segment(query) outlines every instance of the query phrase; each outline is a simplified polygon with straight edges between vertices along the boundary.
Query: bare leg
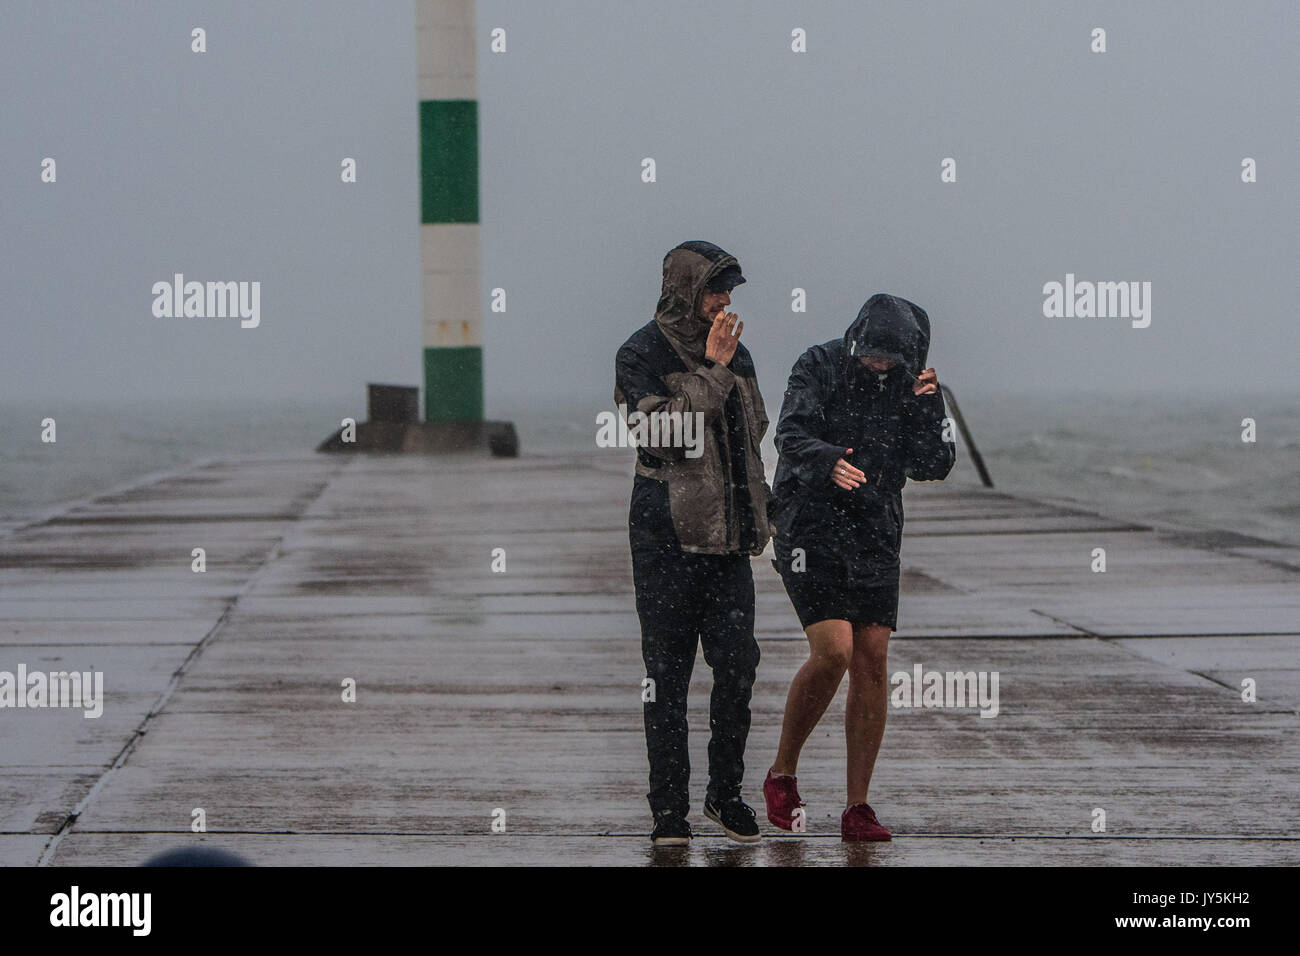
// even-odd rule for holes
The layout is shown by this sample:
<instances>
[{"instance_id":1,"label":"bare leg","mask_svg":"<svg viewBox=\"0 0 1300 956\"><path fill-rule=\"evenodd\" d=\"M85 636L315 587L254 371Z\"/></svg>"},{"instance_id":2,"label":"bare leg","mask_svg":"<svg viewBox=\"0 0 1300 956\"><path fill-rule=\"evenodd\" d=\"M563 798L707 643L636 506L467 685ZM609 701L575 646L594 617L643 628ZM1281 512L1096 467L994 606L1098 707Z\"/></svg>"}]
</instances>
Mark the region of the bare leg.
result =
<instances>
[{"instance_id":1,"label":"bare leg","mask_svg":"<svg viewBox=\"0 0 1300 956\"><path fill-rule=\"evenodd\" d=\"M777 758L771 769L777 774L795 774L801 749L834 697L853 656L853 626L846 620L824 620L805 628L811 654L794 678L788 694Z\"/></svg>"},{"instance_id":2,"label":"bare leg","mask_svg":"<svg viewBox=\"0 0 1300 956\"><path fill-rule=\"evenodd\" d=\"M847 754L847 806L866 802L871 778L885 727L888 707L887 648L891 629L885 625L873 624L852 626L853 650L849 669L850 683L845 718Z\"/></svg>"}]
</instances>

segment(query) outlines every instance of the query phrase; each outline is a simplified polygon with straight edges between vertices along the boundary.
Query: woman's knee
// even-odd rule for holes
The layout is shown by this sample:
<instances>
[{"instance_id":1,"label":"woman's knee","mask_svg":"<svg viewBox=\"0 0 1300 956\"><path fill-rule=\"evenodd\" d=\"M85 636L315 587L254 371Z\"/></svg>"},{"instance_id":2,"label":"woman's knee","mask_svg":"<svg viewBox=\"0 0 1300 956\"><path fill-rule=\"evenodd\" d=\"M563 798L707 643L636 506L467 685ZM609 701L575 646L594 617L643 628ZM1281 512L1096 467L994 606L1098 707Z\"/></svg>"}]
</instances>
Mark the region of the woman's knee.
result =
<instances>
[{"instance_id":1,"label":"woman's knee","mask_svg":"<svg viewBox=\"0 0 1300 956\"><path fill-rule=\"evenodd\" d=\"M871 624L854 626L851 666L855 669L875 673L883 673L887 666L888 642L892 630L886 625Z\"/></svg>"},{"instance_id":2,"label":"woman's knee","mask_svg":"<svg viewBox=\"0 0 1300 956\"><path fill-rule=\"evenodd\" d=\"M808 627L808 635L810 647L810 663L821 672L842 676L851 664L854 653L854 645L852 631L847 622L835 622L839 626L829 625L825 621Z\"/></svg>"}]
</instances>

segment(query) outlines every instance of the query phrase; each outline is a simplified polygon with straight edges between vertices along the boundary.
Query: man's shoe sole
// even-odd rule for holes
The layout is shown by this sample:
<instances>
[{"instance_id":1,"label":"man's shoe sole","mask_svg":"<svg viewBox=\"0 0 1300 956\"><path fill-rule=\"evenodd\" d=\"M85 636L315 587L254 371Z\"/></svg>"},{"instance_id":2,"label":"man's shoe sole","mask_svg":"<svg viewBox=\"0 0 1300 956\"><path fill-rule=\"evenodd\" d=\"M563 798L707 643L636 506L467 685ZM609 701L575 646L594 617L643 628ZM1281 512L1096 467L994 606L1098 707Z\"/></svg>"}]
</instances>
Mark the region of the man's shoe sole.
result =
<instances>
[{"instance_id":1,"label":"man's shoe sole","mask_svg":"<svg viewBox=\"0 0 1300 956\"><path fill-rule=\"evenodd\" d=\"M761 841L761 832L750 836L739 834L727 828L718 815L706 806L703 812L705 817L716 823L723 828L728 838L735 842L746 844L752 844Z\"/></svg>"},{"instance_id":2,"label":"man's shoe sole","mask_svg":"<svg viewBox=\"0 0 1300 956\"><path fill-rule=\"evenodd\" d=\"M652 840L653 847L688 846L691 841L691 837L662 837Z\"/></svg>"}]
</instances>

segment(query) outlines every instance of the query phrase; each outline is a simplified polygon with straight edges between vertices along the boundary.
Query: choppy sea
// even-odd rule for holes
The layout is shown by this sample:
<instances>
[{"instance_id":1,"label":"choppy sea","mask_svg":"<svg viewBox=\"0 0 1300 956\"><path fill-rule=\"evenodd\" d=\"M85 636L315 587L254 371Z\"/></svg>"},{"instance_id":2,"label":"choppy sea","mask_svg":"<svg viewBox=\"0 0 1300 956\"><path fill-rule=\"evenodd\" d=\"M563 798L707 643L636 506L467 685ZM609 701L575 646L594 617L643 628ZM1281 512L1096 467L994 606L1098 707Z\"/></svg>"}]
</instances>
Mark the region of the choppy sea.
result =
<instances>
[{"instance_id":1,"label":"choppy sea","mask_svg":"<svg viewBox=\"0 0 1300 956\"><path fill-rule=\"evenodd\" d=\"M1300 394L1199 396L1086 394L1039 396L960 394L956 397L998 490L1071 504L1133 520L1159 520L1198 529L1226 529L1300 547ZM179 468L205 457L310 450L337 428L337 409L304 402L229 402L224 404L67 402L57 409L7 406L0 418L0 523L21 521L65 502L82 499L147 474ZM607 453L596 447L597 413L608 408L595 399L561 408L489 408L490 417L514 420L524 453L554 455L574 452ZM978 482L969 454L959 443L959 461L949 481ZM57 419L57 443L40 442L40 421L48 415ZM1256 442L1241 440L1243 418L1256 421ZM770 476L776 462L770 431L763 452ZM779 394L769 404L774 421L779 407Z\"/></svg>"}]
</instances>

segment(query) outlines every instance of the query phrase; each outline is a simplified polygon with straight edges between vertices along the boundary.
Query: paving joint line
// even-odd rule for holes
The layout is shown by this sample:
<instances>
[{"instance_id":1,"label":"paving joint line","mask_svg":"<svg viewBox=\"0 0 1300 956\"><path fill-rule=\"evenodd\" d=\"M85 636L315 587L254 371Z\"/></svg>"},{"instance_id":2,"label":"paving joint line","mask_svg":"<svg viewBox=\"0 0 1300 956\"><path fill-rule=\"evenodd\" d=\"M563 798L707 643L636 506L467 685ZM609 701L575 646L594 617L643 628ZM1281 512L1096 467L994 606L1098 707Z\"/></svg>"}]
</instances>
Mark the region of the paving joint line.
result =
<instances>
[{"instance_id":1,"label":"paving joint line","mask_svg":"<svg viewBox=\"0 0 1300 956\"><path fill-rule=\"evenodd\" d=\"M50 864L59 845L105 784L126 762L154 720L166 705L193 663L197 661L203 651L223 629L240 599L253 585L261 574L282 555L283 542L296 523L296 518L275 540L263 561L229 602L217 620L176 669L160 696L133 731L112 762L65 818L59 828L46 843L36 865L45 867ZM330 473L315 495L302 503L301 511L305 511L322 496L349 462L343 461Z\"/></svg>"}]
</instances>

